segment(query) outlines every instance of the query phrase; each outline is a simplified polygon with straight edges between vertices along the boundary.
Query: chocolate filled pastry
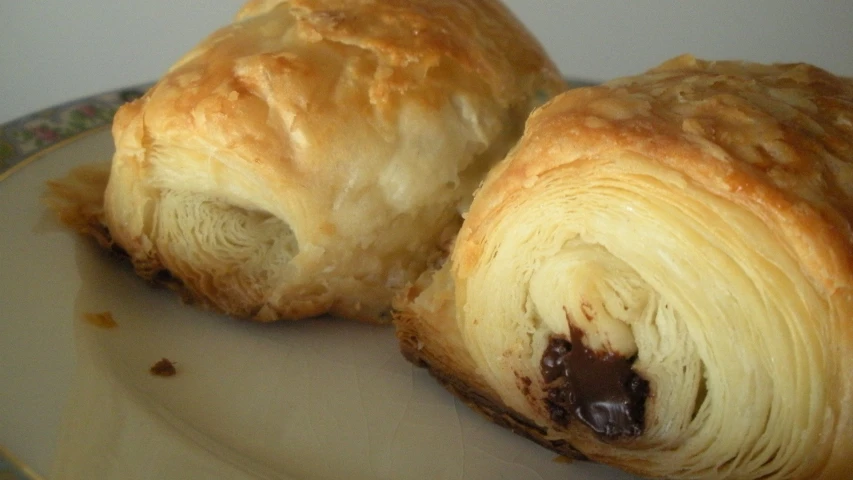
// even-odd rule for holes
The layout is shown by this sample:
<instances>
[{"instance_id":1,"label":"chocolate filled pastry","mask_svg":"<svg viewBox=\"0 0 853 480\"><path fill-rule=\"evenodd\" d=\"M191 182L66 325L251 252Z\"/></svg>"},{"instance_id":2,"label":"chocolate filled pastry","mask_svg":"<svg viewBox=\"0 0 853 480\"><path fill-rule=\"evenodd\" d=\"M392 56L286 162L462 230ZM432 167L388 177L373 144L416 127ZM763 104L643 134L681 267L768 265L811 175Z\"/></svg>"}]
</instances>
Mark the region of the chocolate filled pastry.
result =
<instances>
[{"instance_id":1,"label":"chocolate filled pastry","mask_svg":"<svg viewBox=\"0 0 853 480\"><path fill-rule=\"evenodd\" d=\"M187 299L231 315L263 321L301 318L325 314L370 321L387 320L393 293L446 253L446 242L455 235L472 192L487 171L518 140L530 110L567 87L539 44L498 0L295 0L248 2L232 23L211 35L177 62L143 98L121 107L112 126L116 149L104 195L103 214L70 221L78 226L94 222L106 243L126 252L141 276L178 288ZM97 209L60 205L67 217ZM88 195L67 195L66 203Z\"/></svg>"},{"instance_id":2,"label":"chocolate filled pastry","mask_svg":"<svg viewBox=\"0 0 853 480\"><path fill-rule=\"evenodd\" d=\"M684 55L643 74L564 93L533 113L520 143L489 175L477 192L447 264L420 279L399 299L396 323L403 353L413 362L429 369L445 386L492 419L562 454L609 464L645 477L677 479L849 479L853 466L853 82L806 64L767 65L738 62L707 62Z\"/></svg>"}]
</instances>

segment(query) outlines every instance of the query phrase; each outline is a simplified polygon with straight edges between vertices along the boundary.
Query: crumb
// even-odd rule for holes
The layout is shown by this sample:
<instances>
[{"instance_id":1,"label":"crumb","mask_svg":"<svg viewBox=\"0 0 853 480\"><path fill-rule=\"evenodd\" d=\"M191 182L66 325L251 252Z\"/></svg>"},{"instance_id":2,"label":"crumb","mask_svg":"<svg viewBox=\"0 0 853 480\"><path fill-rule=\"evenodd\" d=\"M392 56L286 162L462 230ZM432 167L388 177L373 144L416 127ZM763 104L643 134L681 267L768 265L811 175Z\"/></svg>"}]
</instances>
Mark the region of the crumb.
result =
<instances>
[{"instance_id":1,"label":"crumb","mask_svg":"<svg viewBox=\"0 0 853 480\"><path fill-rule=\"evenodd\" d=\"M150 369L150 373L153 375L163 377L170 377L176 375L177 371L175 367L175 363L165 358L164 358L154 364Z\"/></svg>"},{"instance_id":2,"label":"crumb","mask_svg":"<svg viewBox=\"0 0 853 480\"><path fill-rule=\"evenodd\" d=\"M575 459L567 456L561 455L556 457L552 460L556 463L565 464L571 464L575 462Z\"/></svg>"},{"instance_id":3,"label":"crumb","mask_svg":"<svg viewBox=\"0 0 853 480\"><path fill-rule=\"evenodd\" d=\"M104 312L96 313L86 313L82 316L86 319L84 320L93 325L101 328L108 329L116 328L118 325L109 311Z\"/></svg>"}]
</instances>

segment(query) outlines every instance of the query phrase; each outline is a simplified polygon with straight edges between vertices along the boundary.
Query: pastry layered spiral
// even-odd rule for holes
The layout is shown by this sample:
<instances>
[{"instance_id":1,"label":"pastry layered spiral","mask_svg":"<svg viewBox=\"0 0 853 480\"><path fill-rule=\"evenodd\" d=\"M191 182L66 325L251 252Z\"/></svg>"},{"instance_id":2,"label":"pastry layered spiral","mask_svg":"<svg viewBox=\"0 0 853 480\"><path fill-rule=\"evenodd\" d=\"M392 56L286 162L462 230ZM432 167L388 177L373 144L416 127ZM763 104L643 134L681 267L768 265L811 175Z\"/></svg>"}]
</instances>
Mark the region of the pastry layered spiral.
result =
<instances>
[{"instance_id":1,"label":"pastry layered spiral","mask_svg":"<svg viewBox=\"0 0 853 480\"><path fill-rule=\"evenodd\" d=\"M141 276L176 287L187 299L232 315L260 320L293 319L325 314L370 321L386 319L393 293L445 253L445 242L455 234L472 192L488 169L518 140L529 112L566 86L538 43L498 0L371 0L343 2L329 0L253 1L246 3L232 24L216 32L178 61L144 97L120 108L112 128L116 149L104 198L102 222L115 245L127 253Z\"/></svg>"},{"instance_id":2,"label":"pastry layered spiral","mask_svg":"<svg viewBox=\"0 0 853 480\"><path fill-rule=\"evenodd\" d=\"M496 421L560 453L614 465L640 475L657 478L770 479L849 478L853 456L853 82L806 64L765 65L739 62L707 62L684 55L641 75L564 93L532 114L520 143L489 175L478 191L446 265L420 279L399 302L396 323L404 355L428 369L451 390Z\"/></svg>"}]
</instances>

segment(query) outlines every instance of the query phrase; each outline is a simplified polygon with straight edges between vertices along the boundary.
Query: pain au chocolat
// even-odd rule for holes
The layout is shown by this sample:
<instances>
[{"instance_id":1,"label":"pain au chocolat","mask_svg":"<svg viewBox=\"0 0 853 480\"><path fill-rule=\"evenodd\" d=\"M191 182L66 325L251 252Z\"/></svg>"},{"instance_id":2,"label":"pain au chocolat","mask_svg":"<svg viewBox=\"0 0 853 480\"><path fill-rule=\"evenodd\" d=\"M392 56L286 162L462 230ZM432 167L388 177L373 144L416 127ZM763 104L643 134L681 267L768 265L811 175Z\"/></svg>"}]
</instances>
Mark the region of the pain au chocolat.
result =
<instances>
[{"instance_id":1,"label":"pain au chocolat","mask_svg":"<svg viewBox=\"0 0 853 480\"><path fill-rule=\"evenodd\" d=\"M404 355L430 370L445 386L492 419L560 453L606 463L646 477L676 479L845 479L853 467L853 82L810 65L704 61L685 55L638 76L617 79L600 86L567 91L532 114L519 145L489 175L477 193L446 265L420 279L399 302L395 320Z\"/></svg>"},{"instance_id":2,"label":"pain au chocolat","mask_svg":"<svg viewBox=\"0 0 853 480\"><path fill-rule=\"evenodd\" d=\"M182 292L187 299L234 316L264 321L301 318L325 314L369 321L387 319L393 293L446 253L446 242L455 235L472 192L490 166L500 160L520 136L529 111L567 87L543 49L499 0L318 0L248 1L231 24L212 34L181 59L141 98L119 109L112 128L116 149L97 222L108 230L108 242L127 253L140 276L169 284Z\"/></svg>"}]
</instances>

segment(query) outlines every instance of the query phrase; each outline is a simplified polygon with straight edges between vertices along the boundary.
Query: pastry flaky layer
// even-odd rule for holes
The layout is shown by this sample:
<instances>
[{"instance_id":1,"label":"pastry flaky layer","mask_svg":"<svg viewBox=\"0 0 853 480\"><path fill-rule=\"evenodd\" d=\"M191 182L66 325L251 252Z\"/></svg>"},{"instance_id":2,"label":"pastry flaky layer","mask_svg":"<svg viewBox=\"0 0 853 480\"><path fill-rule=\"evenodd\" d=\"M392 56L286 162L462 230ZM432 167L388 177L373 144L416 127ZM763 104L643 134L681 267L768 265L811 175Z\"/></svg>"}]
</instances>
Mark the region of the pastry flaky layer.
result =
<instances>
[{"instance_id":1,"label":"pastry flaky layer","mask_svg":"<svg viewBox=\"0 0 853 480\"><path fill-rule=\"evenodd\" d=\"M396 322L404 355L431 370L445 385L497 421L557 451L614 465L643 476L659 478L768 479L849 478L853 463L853 253L853 82L806 64L766 65L737 62L707 62L683 55L644 74L562 94L532 114L521 142L489 175L477 193L447 263L435 273L424 275L399 301Z\"/></svg>"},{"instance_id":2,"label":"pastry flaky layer","mask_svg":"<svg viewBox=\"0 0 853 480\"><path fill-rule=\"evenodd\" d=\"M443 255L482 176L519 138L529 111L566 88L554 65L527 31L498 0L297 0L248 2L232 23L216 32L179 60L143 98L121 107L112 126L116 149L104 197L103 222L114 244L127 253L141 276L175 285L190 300L231 315L263 321L300 318L326 314L371 321L386 319L393 293Z\"/></svg>"}]
</instances>

